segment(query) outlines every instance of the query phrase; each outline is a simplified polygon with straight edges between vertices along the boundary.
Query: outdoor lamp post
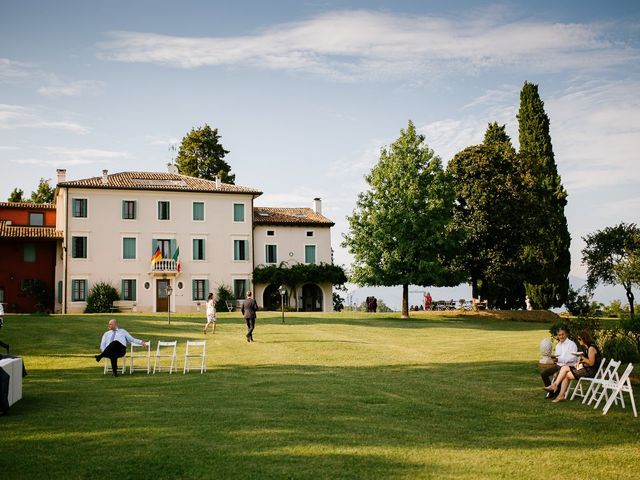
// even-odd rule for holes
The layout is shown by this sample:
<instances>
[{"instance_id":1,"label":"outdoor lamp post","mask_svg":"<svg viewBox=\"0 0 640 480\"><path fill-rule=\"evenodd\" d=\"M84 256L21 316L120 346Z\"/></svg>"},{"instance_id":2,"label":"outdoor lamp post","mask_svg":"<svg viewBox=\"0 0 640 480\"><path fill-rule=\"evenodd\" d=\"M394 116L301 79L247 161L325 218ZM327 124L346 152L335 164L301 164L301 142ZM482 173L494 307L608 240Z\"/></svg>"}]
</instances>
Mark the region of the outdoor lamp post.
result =
<instances>
[{"instance_id":1,"label":"outdoor lamp post","mask_svg":"<svg viewBox=\"0 0 640 480\"><path fill-rule=\"evenodd\" d=\"M283 325L285 323L284 316L284 297L286 293L286 288L282 285L278 288L281 298L281 307L282 317L282 321Z\"/></svg>"},{"instance_id":2,"label":"outdoor lamp post","mask_svg":"<svg viewBox=\"0 0 640 480\"><path fill-rule=\"evenodd\" d=\"M167 286L166 293L167 291L168 310L168 322L170 326L170 303L171 295L173 291L173 289L170 284Z\"/></svg>"}]
</instances>

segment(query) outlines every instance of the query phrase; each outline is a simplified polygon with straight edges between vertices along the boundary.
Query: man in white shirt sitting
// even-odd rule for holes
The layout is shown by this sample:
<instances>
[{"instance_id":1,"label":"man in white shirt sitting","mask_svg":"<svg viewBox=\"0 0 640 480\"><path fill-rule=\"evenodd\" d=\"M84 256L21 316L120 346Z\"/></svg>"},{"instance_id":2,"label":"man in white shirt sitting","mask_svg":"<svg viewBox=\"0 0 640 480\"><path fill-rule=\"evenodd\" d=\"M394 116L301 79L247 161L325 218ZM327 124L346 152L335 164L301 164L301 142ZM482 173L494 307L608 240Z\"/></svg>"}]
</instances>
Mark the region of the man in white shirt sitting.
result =
<instances>
[{"instance_id":1,"label":"man in white shirt sitting","mask_svg":"<svg viewBox=\"0 0 640 480\"><path fill-rule=\"evenodd\" d=\"M559 371L561 367L566 365L570 366L575 365L578 361L578 357L572 354L578 351L576 344L568 338L567 332L564 328L560 328L557 333L558 342L555 348L555 355L551 356L555 359L554 365L542 371L541 376L544 383L545 387L551 385L551 378ZM547 398L554 398L559 391L559 389L555 392L547 392Z\"/></svg>"},{"instance_id":2,"label":"man in white shirt sitting","mask_svg":"<svg viewBox=\"0 0 640 480\"><path fill-rule=\"evenodd\" d=\"M108 321L108 331L104 333L100 346L101 354L95 356L97 363L103 358L110 358L113 376L117 376L118 367L117 366L117 359L125 356L127 344L131 343L145 347L147 344L145 341L136 339L129 334L125 329L118 328L118 323L114 318Z\"/></svg>"}]
</instances>

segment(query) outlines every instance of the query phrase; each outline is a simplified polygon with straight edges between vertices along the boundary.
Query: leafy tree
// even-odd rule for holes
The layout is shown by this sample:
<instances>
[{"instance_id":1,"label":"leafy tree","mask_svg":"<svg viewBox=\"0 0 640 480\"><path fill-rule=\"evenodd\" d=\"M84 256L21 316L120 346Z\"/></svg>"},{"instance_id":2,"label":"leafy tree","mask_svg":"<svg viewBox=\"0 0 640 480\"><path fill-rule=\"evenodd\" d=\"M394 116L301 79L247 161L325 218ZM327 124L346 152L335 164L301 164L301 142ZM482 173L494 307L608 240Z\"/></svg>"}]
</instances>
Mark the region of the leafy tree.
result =
<instances>
[{"instance_id":1,"label":"leafy tree","mask_svg":"<svg viewBox=\"0 0 640 480\"><path fill-rule=\"evenodd\" d=\"M549 131L549 118L544 111L544 104L539 95L537 86L526 81L520 95L520 105L518 114L520 150L519 154L525 187L530 205L526 219L526 225L529 233L527 242L521 255L527 274L526 292L535 308L544 308L559 307L566 301L569 284L568 276L571 262L569 249L571 240L564 211L567 201L567 194L562 184L557 169Z\"/></svg>"},{"instance_id":2,"label":"leafy tree","mask_svg":"<svg viewBox=\"0 0 640 480\"><path fill-rule=\"evenodd\" d=\"M44 204L45 203L52 203L54 199L55 189L51 187L49 183L50 179L41 178L38 187L36 191L32 192L30 200L31 202Z\"/></svg>"},{"instance_id":3,"label":"leafy tree","mask_svg":"<svg viewBox=\"0 0 640 480\"><path fill-rule=\"evenodd\" d=\"M223 312L228 310L227 303L235 305L235 298L231 288L227 285L221 284L217 289L215 297L216 299L215 307L217 312Z\"/></svg>"},{"instance_id":4,"label":"leafy tree","mask_svg":"<svg viewBox=\"0 0 640 480\"><path fill-rule=\"evenodd\" d=\"M120 296L116 288L110 284L105 282L99 282L92 287L87 298L87 304L85 309L85 313L110 313L113 302L119 300Z\"/></svg>"},{"instance_id":5,"label":"leafy tree","mask_svg":"<svg viewBox=\"0 0 640 480\"><path fill-rule=\"evenodd\" d=\"M457 252L458 238L452 224L452 213L454 201L454 192L450 177L443 170L441 161L425 143L425 137L417 133L413 123L409 122L406 130L402 130L399 138L388 148L383 148L378 163L365 178L370 190L359 194L354 212L348 219L350 228L344 237L343 246L347 247L354 257L351 280L358 285L381 285L388 286L403 285L402 317L408 318L408 285L435 286L456 286L465 278L453 265L452 260Z\"/></svg>"},{"instance_id":6,"label":"leafy tree","mask_svg":"<svg viewBox=\"0 0 640 480\"><path fill-rule=\"evenodd\" d=\"M224 149L219 141L220 139L217 128L213 129L206 124L202 127L197 129L193 128L182 140L176 160L176 165L180 173L186 175L205 179L212 180L217 176L221 177L222 182L234 184L235 179L235 175L231 173L231 167L224 159L225 155L230 152Z\"/></svg>"},{"instance_id":7,"label":"leafy tree","mask_svg":"<svg viewBox=\"0 0 640 480\"><path fill-rule=\"evenodd\" d=\"M618 225L601 230L583 237L586 245L582 252L582 261L587 267L587 286L591 291L600 283L614 285L618 284L624 287L629 305L630 318L634 319L634 295L632 290L634 286L640 286L640 229L634 224L627 224L623 222Z\"/></svg>"},{"instance_id":8,"label":"leafy tree","mask_svg":"<svg viewBox=\"0 0 640 480\"><path fill-rule=\"evenodd\" d=\"M447 166L447 171L453 176L456 193L456 206L454 216L457 228L464 232L460 257L464 270L468 272L474 298L480 297L488 301L489 306L495 308L519 308L524 306L524 274L521 259L521 253L525 235L525 229L521 221L526 209L526 203L522 198L522 181L518 168L516 153L503 126L491 122L488 127L483 144L466 148L454 156Z\"/></svg>"},{"instance_id":9,"label":"leafy tree","mask_svg":"<svg viewBox=\"0 0 640 480\"><path fill-rule=\"evenodd\" d=\"M7 200L10 202L24 202L24 197L23 199L24 192L23 190L16 187L11 193Z\"/></svg>"}]
</instances>

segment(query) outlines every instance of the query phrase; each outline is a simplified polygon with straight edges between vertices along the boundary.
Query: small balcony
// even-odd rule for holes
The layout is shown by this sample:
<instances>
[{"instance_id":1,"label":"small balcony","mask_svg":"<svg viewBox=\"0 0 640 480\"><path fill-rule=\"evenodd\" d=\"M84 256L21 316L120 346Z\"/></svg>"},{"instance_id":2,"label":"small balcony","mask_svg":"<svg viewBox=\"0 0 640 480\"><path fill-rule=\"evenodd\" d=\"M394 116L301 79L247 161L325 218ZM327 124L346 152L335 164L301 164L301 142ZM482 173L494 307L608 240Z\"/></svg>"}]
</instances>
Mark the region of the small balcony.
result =
<instances>
[{"instance_id":1,"label":"small balcony","mask_svg":"<svg viewBox=\"0 0 640 480\"><path fill-rule=\"evenodd\" d=\"M170 274L175 275L178 273L177 266L177 262L172 259L161 259L151 266L151 274L156 275L166 275Z\"/></svg>"}]
</instances>

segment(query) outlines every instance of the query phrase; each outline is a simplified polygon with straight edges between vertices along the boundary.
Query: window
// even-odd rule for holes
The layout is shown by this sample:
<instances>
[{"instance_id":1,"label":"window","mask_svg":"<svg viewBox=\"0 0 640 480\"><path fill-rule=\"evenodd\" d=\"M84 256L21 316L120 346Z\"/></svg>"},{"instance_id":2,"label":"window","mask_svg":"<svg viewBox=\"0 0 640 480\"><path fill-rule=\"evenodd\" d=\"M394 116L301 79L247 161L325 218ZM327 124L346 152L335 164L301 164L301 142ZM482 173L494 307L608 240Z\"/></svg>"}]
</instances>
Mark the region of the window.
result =
<instances>
[{"instance_id":1,"label":"window","mask_svg":"<svg viewBox=\"0 0 640 480\"><path fill-rule=\"evenodd\" d=\"M204 279L193 279L192 282L192 300L198 301L201 300L205 300L208 295L208 280Z\"/></svg>"},{"instance_id":2,"label":"window","mask_svg":"<svg viewBox=\"0 0 640 480\"><path fill-rule=\"evenodd\" d=\"M310 264L315 264L316 262L316 246L314 245L305 245L305 263Z\"/></svg>"},{"instance_id":3,"label":"window","mask_svg":"<svg viewBox=\"0 0 640 480\"><path fill-rule=\"evenodd\" d=\"M72 258L87 258L87 237L73 236L72 239Z\"/></svg>"},{"instance_id":4,"label":"window","mask_svg":"<svg viewBox=\"0 0 640 480\"><path fill-rule=\"evenodd\" d=\"M270 237L274 237L275 235L275 231L273 230L267 230L266 232L266 236Z\"/></svg>"},{"instance_id":5,"label":"window","mask_svg":"<svg viewBox=\"0 0 640 480\"><path fill-rule=\"evenodd\" d=\"M22 279L20 285L21 292L22 291L26 291L30 289L34 284L35 280L33 279Z\"/></svg>"},{"instance_id":6,"label":"window","mask_svg":"<svg viewBox=\"0 0 640 480\"><path fill-rule=\"evenodd\" d=\"M122 200L122 219L136 219L136 201L128 200Z\"/></svg>"},{"instance_id":7,"label":"window","mask_svg":"<svg viewBox=\"0 0 640 480\"><path fill-rule=\"evenodd\" d=\"M244 222L245 218L244 211L244 204L240 204L236 203L233 206L234 223L235 222Z\"/></svg>"},{"instance_id":8,"label":"window","mask_svg":"<svg viewBox=\"0 0 640 480\"><path fill-rule=\"evenodd\" d=\"M26 262L32 263L36 261L36 251L35 244L33 243L25 243L24 246L23 260Z\"/></svg>"},{"instance_id":9,"label":"window","mask_svg":"<svg viewBox=\"0 0 640 480\"><path fill-rule=\"evenodd\" d=\"M265 259L266 263L277 263L277 245L266 245L265 248Z\"/></svg>"},{"instance_id":10,"label":"window","mask_svg":"<svg viewBox=\"0 0 640 480\"><path fill-rule=\"evenodd\" d=\"M87 199L78 198L74 198L72 201L72 216L78 218L87 218Z\"/></svg>"},{"instance_id":11,"label":"window","mask_svg":"<svg viewBox=\"0 0 640 480\"><path fill-rule=\"evenodd\" d=\"M136 279L123 279L121 282L121 300L125 300L134 301L136 300Z\"/></svg>"},{"instance_id":12,"label":"window","mask_svg":"<svg viewBox=\"0 0 640 480\"><path fill-rule=\"evenodd\" d=\"M57 286L57 302L58 304L62 304L63 298L63 283L62 281L58 281Z\"/></svg>"},{"instance_id":13,"label":"window","mask_svg":"<svg viewBox=\"0 0 640 480\"><path fill-rule=\"evenodd\" d=\"M234 240L234 260L239 261L244 261L248 260L248 240Z\"/></svg>"},{"instance_id":14,"label":"window","mask_svg":"<svg viewBox=\"0 0 640 480\"><path fill-rule=\"evenodd\" d=\"M168 201L158 201L158 219L161 220L170 220L170 202Z\"/></svg>"},{"instance_id":15,"label":"window","mask_svg":"<svg viewBox=\"0 0 640 480\"><path fill-rule=\"evenodd\" d=\"M204 221L204 202L193 202L193 220L196 221Z\"/></svg>"},{"instance_id":16,"label":"window","mask_svg":"<svg viewBox=\"0 0 640 480\"><path fill-rule=\"evenodd\" d=\"M75 302L82 301L86 301L87 284L87 280L72 280L72 301Z\"/></svg>"},{"instance_id":17,"label":"window","mask_svg":"<svg viewBox=\"0 0 640 480\"><path fill-rule=\"evenodd\" d=\"M236 299L244 299L249 288L249 283L248 279L234 279L234 295Z\"/></svg>"},{"instance_id":18,"label":"window","mask_svg":"<svg viewBox=\"0 0 640 480\"><path fill-rule=\"evenodd\" d=\"M123 248L122 259L136 259L136 238L125 237L123 240Z\"/></svg>"},{"instance_id":19,"label":"window","mask_svg":"<svg viewBox=\"0 0 640 480\"><path fill-rule=\"evenodd\" d=\"M32 226L43 226L44 224L44 213L33 212L29 212L29 225Z\"/></svg>"},{"instance_id":20,"label":"window","mask_svg":"<svg viewBox=\"0 0 640 480\"><path fill-rule=\"evenodd\" d=\"M155 254L155 253L159 246L163 259L168 259L172 258L173 253L176 248L176 241L168 239L152 239L152 246L151 255Z\"/></svg>"},{"instance_id":21,"label":"window","mask_svg":"<svg viewBox=\"0 0 640 480\"><path fill-rule=\"evenodd\" d=\"M205 260L205 240L203 239L193 239L193 260Z\"/></svg>"},{"instance_id":22,"label":"window","mask_svg":"<svg viewBox=\"0 0 640 480\"><path fill-rule=\"evenodd\" d=\"M314 232L312 231L306 231L306 237L314 237Z\"/></svg>"}]
</instances>

